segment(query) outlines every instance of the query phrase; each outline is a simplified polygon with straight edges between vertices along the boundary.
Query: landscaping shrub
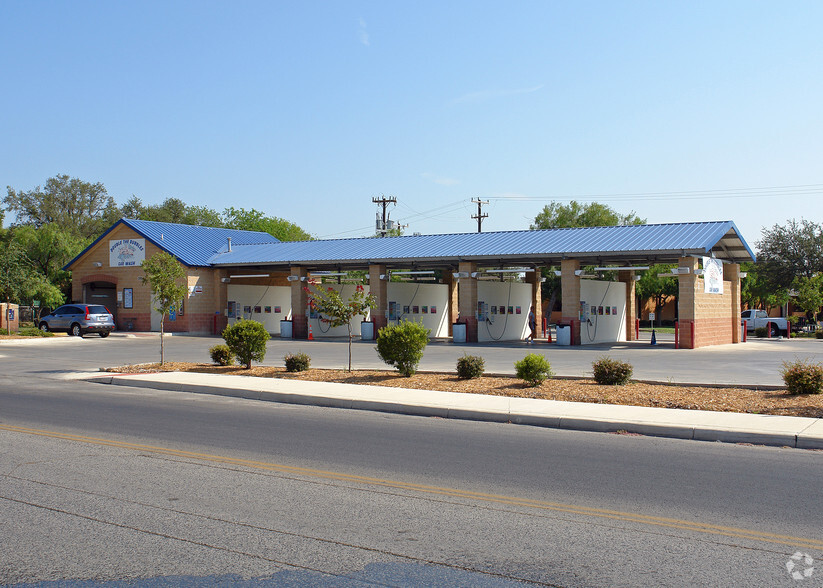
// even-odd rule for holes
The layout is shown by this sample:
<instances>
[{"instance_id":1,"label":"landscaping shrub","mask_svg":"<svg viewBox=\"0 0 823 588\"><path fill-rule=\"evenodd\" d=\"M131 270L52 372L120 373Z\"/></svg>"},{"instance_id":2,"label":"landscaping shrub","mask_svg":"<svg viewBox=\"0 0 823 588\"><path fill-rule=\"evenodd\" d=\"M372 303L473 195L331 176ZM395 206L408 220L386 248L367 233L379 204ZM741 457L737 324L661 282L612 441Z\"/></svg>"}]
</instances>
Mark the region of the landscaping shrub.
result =
<instances>
[{"instance_id":1,"label":"landscaping shrub","mask_svg":"<svg viewBox=\"0 0 823 588\"><path fill-rule=\"evenodd\" d=\"M263 361L266 351L266 345L270 337L263 324L249 319L243 319L226 328L223 332L223 337L232 353L245 368L250 370L252 361Z\"/></svg>"},{"instance_id":2,"label":"landscaping shrub","mask_svg":"<svg viewBox=\"0 0 823 588\"><path fill-rule=\"evenodd\" d=\"M30 326L26 326L20 328L17 334L21 336L38 337L53 337L55 333L49 332L45 332L35 327Z\"/></svg>"},{"instance_id":3,"label":"landscaping shrub","mask_svg":"<svg viewBox=\"0 0 823 588\"><path fill-rule=\"evenodd\" d=\"M754 331L756 337L759 338L764 338L768 335L768 331L766 327L756 327Z\"/></svg>"},{"instance_id":4,"label":"landscaping shrub","mask_svg":"<svg viewBox=\"0 0 823 588\"><path fill-rule=\"evenodd\" d=\"M815 338L818 339L823 339L823 331L816 331L815 334Z\"/></svg>"},{"instance_id":5,"label":"landscaping shrub","mask_svg":"<svg viewBox=\"0 0 823 588\"><path fill-rule=\"evenodd\" d=\"M299 372L308 370L310 365L310 357L305 353L300 352L296 353L289 353L284 357L285 365L287 372Z\"/></svg>"},{"instance_id":6,"label":"landscaping shrub","mask_svg":"<svg viewBox=\"0 0 823 588\"><path fill-rule=\"evenodd\" d=\"M428 341L430 330L424 327L422 323L411 321L403 321L395 325L391 325L381 328L378 333L376 349L380 357L384 362L397 368L402 375L409 377L415 373Z\"/></svg>"},{"instance_id":7,"label":"landscaping shrub","mask_svg":"<svg viewBox=\"0 0 823 588\"><path fill-rule=\"evenodd\" d=\"M457 374L460 379L469 379L479 377L483 375L485 368L484 359L478 356L465 355L457 360Z\"/></svg>"},{"instance_id":8,"label":"landscaping shrub","mask_svg":"<svg viewBox=\"0 0 823 588\"><path fill-rule=\"evenodd\" d=\"M810 360L797 360L793 362L784 361L781 373L783 380L786 385L789 394L818 394L823 392L823 364L817 363L811 363Z\"/></svg>"},{"instance_id":9,"label":"landscaping shrub","mask_svg":"<svg viewBox=\"0 0 823 588\"><path fill-rule=\"evenodd\" d=\"M594 379L599 385L623 385L628 383L633 373L633 368L630 363L612 359L608 357L603 357L592 363Z\"/></svg>"},{"instance_id":10,"label":"landscaping shrub","mask_svg":"<svg viewBox=\"0 0 823 588\"><path fill-rule=\"evenodd\" d=\"M541 384L553 374L550 364L544 356L532 353L525 356L522 360L515 362L515 372L517 377L525 381L530 385L535 387Z\"/></svg>"},{"instance_id":11,"label":"landscaping shrub","mask_svg":"<svg viewBox=\"0 0 823 588\"><path fill-rule=\"evenodd\" d=\"M228 346L224 344L220 344L214 346L209 349L210 356L214 364L222 366L228 366L234 364L234 356Z\"/></svg>"}]
</instances>

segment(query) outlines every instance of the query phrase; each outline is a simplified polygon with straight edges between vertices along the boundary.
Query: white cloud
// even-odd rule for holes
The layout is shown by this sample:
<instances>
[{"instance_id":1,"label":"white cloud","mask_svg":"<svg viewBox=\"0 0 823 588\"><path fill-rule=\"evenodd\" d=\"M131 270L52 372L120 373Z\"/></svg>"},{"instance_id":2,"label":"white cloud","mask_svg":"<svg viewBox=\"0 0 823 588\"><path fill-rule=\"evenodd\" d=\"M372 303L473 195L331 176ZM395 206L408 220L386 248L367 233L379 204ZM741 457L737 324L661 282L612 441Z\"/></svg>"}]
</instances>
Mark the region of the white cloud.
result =
<instances>
[{"instance_id":1,"label":"white cloud","mask_svg":"<svg viewBox=\"0 0 823 588\"><path fill-rule=\"evenodd\" d=\"M485 90L466 94L457 98L452 101L453 104L466 103L472 102L476 103L506 97L536 92L545 87L545 83L535 86L526 88L491 90Z\"/></svg>"},{"instance_id":2,"label":"white cloud","mask_svg":"<svg viewBox=\"0 0 823 588\"><path fill-rule=\"evenodd\" d=\"M367 31L367 25L364 19L360 17L359 22L358 35L360 43L366 46L370 45L369 35Z\"/></svg>"},{"instance_id":3,"label":"white cloud","mask_svg":"<svg viewBox=\"0 0 823 588\"><path fill-rule=\"evenodd\" d=\"M428 172L425 172L420 175L425 179L440 185L447 186L451 186L460 184L460 181L452 178L442 177L432 174Z\"/></svg>"}]
</instances>

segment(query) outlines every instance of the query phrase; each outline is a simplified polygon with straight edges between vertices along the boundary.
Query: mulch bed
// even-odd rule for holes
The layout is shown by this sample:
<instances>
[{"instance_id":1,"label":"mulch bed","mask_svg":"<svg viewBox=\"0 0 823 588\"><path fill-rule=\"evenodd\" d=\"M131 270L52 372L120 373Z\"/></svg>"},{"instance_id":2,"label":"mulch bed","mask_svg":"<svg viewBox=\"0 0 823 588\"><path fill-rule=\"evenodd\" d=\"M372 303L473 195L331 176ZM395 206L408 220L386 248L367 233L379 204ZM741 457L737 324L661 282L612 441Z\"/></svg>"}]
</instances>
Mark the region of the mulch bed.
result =
<instances>
[{"instance_id":1,"label":"mulch bed","mask_svg":"<svg viewBox=\"0 0 823 588\"><path fill-rule=\"evenodd\" d=\"M148 364L111 368L106 371L125 373L174 371L284 378L299 380L333 382L455 392L595 403L748 413L823 418L823 395L790 395L781 390L734 387L706 387L659 383L632 382L623 386L602 386L590 379L552 378L536 388L528 386L513 376L484 376L475 379L461 380L455 374L441 373L418 373L408 379L393 371L369 370L357 370L350 372L343 370L311 369L305 372L289 373L283 367L255 366L248 370L237 366L217 366L206 364L167 362L161 370L159 364Z\"/></svg>"}]
</instances>

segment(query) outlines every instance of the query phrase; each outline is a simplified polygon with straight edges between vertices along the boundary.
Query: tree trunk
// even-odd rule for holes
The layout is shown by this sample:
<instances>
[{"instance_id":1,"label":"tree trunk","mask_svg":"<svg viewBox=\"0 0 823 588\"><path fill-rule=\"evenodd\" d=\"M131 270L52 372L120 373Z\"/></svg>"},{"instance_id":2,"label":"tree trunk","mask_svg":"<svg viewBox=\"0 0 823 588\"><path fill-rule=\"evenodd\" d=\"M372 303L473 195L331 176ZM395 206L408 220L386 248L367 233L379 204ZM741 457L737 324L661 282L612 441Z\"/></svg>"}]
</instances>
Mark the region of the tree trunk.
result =
<instances>
[{"instance_id":1,"label":"tree trunk","mask_svg":"<svg viewBox=\"0 0 823 588\"><path fill-rule=\"evenodd\" d=\"M166 315L161 315L160 324L160 358L161 356L160 362L161 368L164 364L164 316Z\"/></svg>"},{"instance_id":2,"label":"tree trunk","mask_svg":"<svg viewBox=\"0 0 823 588\"><path fill-rule=\"evenodd\" d=\"M352 354L352 330L350 321L347 325L348 329L348 372L351 372Z\"/></svg>"}]
</instances>

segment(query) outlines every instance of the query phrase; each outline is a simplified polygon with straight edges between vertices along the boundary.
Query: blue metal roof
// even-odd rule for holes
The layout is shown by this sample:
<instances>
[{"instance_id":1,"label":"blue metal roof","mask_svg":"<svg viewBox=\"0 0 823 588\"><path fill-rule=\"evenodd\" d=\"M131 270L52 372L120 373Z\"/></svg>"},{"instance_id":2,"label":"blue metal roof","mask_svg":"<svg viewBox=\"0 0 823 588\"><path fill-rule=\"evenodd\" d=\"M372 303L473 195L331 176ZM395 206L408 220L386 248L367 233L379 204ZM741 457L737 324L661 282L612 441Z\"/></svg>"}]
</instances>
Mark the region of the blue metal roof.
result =
<instances>
[{"instance_id":1,"label":"blue metal roof","mask_svg":"<svg viewBox=\"0 0 823 588\"><path fill-rule=\"evenodd\" d=\"M457 234L328 240L240 245L230 252L222 251L208 259L211 265L317 265L420 262L452 264L458 261L516 261L525 262L558 261L564 258L589 258L605 261L647 260L670 261L686 255L705 255L713 252L716 257L735 262L755 260L754 254L731 221L620 226Z\"/></svg>"},{"instance_id":2,"label":"blue metal roof","mask_svg":"<svg viewBox=\"0 0 823 588\"><path fill-rule=\"evenodd\" d=\"M173 255L184 264L188 266L210 266L209 260L218 252L227 249L228 238L232 238L232 246L237 245L266 244L270 246L279 242L276 238L265 232L249 231L131 219L121 219L66 265L64 269L68 268L118 226L122 224L132 229L158 247Z\"/></svg>"}]
</instances>

